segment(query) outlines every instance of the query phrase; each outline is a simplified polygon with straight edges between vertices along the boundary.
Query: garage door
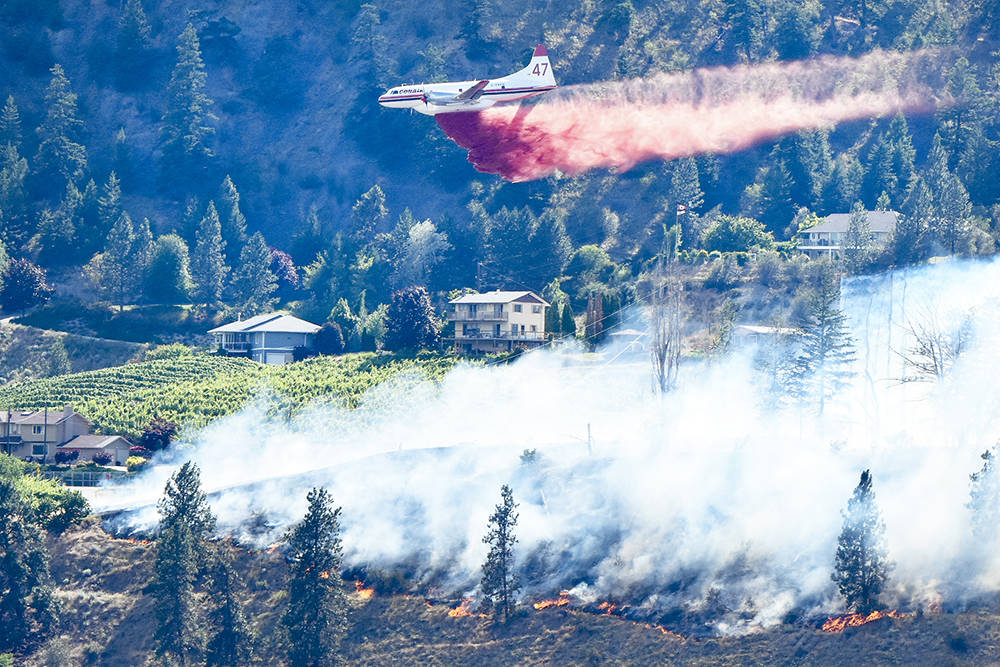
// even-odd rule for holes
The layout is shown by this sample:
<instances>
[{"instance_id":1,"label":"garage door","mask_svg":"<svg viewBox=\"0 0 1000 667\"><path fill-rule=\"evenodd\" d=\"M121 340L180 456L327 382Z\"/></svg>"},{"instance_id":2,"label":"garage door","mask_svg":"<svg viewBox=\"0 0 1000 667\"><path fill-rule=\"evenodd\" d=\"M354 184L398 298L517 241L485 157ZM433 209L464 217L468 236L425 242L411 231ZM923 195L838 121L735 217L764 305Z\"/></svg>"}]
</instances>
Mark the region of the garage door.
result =
<instances>
[{"instance_id":1,"label":"garage door","mask_svg":"<svg viewBox=\"0 0 1000 667\"><path fill-rule=\"evenodd\" d=\"M292 355L287 353L277 353L267 352L264 363L276 365L280 365L292 362Z\"/></svg>"}]
</instances>

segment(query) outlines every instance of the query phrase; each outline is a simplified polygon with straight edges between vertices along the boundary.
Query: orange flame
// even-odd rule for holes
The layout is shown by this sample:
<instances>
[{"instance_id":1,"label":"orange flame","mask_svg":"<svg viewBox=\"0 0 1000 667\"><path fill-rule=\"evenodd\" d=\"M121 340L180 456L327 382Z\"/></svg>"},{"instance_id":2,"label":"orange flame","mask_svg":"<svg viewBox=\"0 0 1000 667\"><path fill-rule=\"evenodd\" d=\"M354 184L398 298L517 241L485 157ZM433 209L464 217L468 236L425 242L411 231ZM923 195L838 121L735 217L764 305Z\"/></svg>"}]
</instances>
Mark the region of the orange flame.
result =
<instances>
[{"instance_id":1,"label":"orange flame","mask_svg":"<svg viewBox=\"0 0 1000 667\"><path fill-rule=\"evenodd\" d=\"M458 607L451 609L448 613L448 617L457 617L472 616L473 614L471 610L472 600L471 598L465 598Z\"/></svg>"},{"instance_id":2,"label":"orange flame","mask_svg":"<svg viewBox=\"0 0 1000 667\"><path fill-rule=\"evenodd\" d=\"M854 613L836 617L829 618L822 626L822 630L828 632L842 632L848 627L856 627L884 618L903 618L904 615L895 610L886 612L880 611L874 611L867 615Z\"/></svg>"},{"instance_id":3,"label":"orange flame","mask_svg":"<svg viewBox=\"0 0 1000 667\"><path fill-rule=\"evenodd\" d=\"M267 548L267 553L271 554L275 552L280 546L281 544L282 543L278 542L271 545Z\"/></svg>"},{"instance_id":4,"label":"orange flame","mask_svg":"<svg viewBox=\"0 0 1000 667\"><path fill-rule=\"evenodd\" d=\"M541 610L557 606L564 606L570 604L570 595L567 591L562 591L557 599L551 600L545 600L534 604L533 606L535 610Z\"/></svg>"},{"instance_id":5,"label":"orange flame","mask_svg":"<svg viewBox=\"0 0 1000 667\"><path fill-rule=\"evenodd\" d=\"M319 573L319 577L322 579L329 579L330 577L330 573L328 570L324 570Z\"/></svg>"},{"instance_id":6,"label":"orange flame","mask_svg":"<svg viewBox=\"0 0 1000 667\"><path fill-rule=\"evenodd\" d=\"M603 602L598 605L598 609L603 610L605 615L611 615L617 610L618 606L610 602Z\"/></svg>"},{"instance_id":7,"label":"orange flame","mask_svg":"<svg viewBox=\"0 0 1000 667\"><path fill-rule=\"evenodd\" d=\"M365 600L369 600L374 596L375 592L373 588L364 588L364 582L357 580L355 583L356 589L356 593L360 599Z\"/></svg>"}]
</instances>

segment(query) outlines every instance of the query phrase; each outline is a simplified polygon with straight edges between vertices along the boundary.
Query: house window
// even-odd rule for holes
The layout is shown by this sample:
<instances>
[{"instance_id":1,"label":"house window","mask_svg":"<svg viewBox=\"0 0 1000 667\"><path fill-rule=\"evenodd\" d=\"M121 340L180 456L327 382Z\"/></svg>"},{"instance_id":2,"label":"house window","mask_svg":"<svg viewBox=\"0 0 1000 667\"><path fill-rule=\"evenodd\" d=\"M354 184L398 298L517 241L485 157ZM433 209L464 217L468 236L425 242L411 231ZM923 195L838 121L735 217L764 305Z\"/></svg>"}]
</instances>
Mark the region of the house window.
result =
<instances>
[{"instance_id":1,"label":"house window","mask_svg":"<svg viewBox=\"0 0 1000 667\"><path fill-rule=\"evenodd\" d=\"M43 433L43 426L41 425L33 425L32 428L32 434L38 435Z\"/></svg>"},{"instance_id":2,"label":"house window","mask_svg":"<svg viewBox=\"0 0 1000 667\"><path fill-rule=\"evenodd\" d=\"M532 313L537 314L541 313L543 308L539 305L533 305L532 308Z\"/></svg>"},{"instance_id":3,"label":"house window","mask_svg":"<svg viewBox=\"0 0 1000 667\"><path fill-rule=\"evenodd\" d=\"M514 312L518 312L518 313L522 312L522 306L519 304L515 304L513 308L514 308Z\"/></svg>"},{"instance_id":4,"label":"house window","mask_svg":"<svg viewBox=\"0 0 1000 667\"><path fill-rule=\"evenodd\" d=\"M535 325L531 325L530 327L530 331L533 332L537 332L537 326Z\"/></svg>"},{"instance_id":5,"label":"house window","mask_svg":"<svg viewBox=\"0 0 1000 667\"><path fill-rule=\"evenodd\" d=\"M48 452L47 445L41 443L37 444L33 444L32 449L32 456L46 456Z\"/></svg>"}]
</instances>

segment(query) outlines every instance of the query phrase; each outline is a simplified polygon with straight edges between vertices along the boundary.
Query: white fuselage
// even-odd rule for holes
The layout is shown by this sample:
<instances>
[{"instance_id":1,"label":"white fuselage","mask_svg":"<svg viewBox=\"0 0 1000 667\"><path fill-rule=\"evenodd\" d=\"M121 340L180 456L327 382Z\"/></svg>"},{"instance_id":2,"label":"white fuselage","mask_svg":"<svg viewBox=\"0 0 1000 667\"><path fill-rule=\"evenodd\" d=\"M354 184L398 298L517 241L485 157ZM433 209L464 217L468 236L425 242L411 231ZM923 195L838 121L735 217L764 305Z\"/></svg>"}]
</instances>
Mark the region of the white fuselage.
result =
<instances>
[{"instance_id":1,"label":"white fuselage","mask_svg":"<svg viewBox=\"0 0 1000 667\"><path fill-rule=\"evenodd\" d=\"M490 81L477 99L457 101L441 104L434 104L435 95L454 98L469 88L476 85L478 81L451 82L432 84L417 84L398 86L379 97L379 103L383 106L391 108L410 108L427 115L435 115L440 113L476 111L487 108L499 102L515 101L538 95L556 87L554 86L513 86L501 79Z\"/></svg>"}]
</instances>

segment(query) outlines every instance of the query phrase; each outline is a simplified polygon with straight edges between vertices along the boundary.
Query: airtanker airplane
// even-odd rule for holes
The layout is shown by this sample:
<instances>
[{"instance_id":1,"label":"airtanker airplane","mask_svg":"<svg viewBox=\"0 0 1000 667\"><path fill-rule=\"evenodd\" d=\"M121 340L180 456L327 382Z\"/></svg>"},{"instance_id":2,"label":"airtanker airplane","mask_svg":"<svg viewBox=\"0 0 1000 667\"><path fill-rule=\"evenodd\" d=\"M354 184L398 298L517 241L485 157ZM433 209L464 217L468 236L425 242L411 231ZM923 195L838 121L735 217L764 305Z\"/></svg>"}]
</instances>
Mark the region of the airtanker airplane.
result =
<instances>
[{"instance_id":1,"label":"airtanker airplane","mask_svg":"<svg viewBox=\"0 0 1000 667\"><path fill-rule=\"evenodd\" d=\"M531 61L525 68L504 78L427 84L409 84L392 88L379 98L379 104L391 108L408 108L427 115L445 113L479 111L497 103L522 99L539 95L557 87L545 46L540 45L535 48Z\"/></svg>"}]
</instances>

